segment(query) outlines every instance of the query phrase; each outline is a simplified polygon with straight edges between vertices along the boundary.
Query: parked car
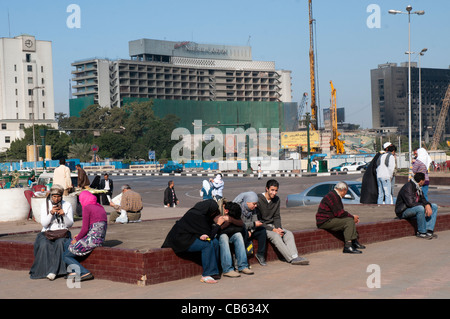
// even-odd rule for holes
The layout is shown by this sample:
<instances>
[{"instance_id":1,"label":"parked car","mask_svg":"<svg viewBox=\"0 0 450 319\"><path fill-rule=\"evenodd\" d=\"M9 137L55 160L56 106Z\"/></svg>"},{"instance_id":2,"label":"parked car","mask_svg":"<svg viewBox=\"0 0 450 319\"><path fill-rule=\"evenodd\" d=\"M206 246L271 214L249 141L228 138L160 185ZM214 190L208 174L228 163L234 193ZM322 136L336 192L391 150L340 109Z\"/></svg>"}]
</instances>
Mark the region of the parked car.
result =
<instances>
[{"instance_id":1,"label":"parked car","mask_svg":"<svg viewBox=\"0 0 450 319\"><path fill-rule=\"evenodd\" d=\"M367 170L368 167L370 163L371 162L364 164L357 167L357 170Z\"/></svg>"},{"instance_id":2,"label":"parked car","mask_svg":"<svg viewBox=\"0 0 450 319\"><path fill-rule=\"evenodd\" d=\"M364 165L367 163L363 161L358 161L356 162L346 162L334 167L329 170L332 171L356 171L359 166Z\"/></svg>"},{"instance_id":3,"label":"parked car","mask_svg":"<svg viewBox=\"0 0 450 319\"><path fill-rule=\"evenodd\" d=\"M286 207L292 207L312 205L318 205L324 196L333 190L338 181L330 181L328 182L322 182L314 185L308 188L301 193L293 194L288 195L286 199ZM357 181L346 181L349 188L347 193L342 200L343 204L360 204L360 200L361 190L362 183Z\"/></svg>"},{"instance_id":4,"label":"parked car","mask_svg":"<svg viewBox=\"0 0 450 319\"><path fill-rule=\"evenodd\" d=\"M54 173L52 172L45 172L41 174L40 174L37 180L37 185L41 185L46 186L46 185L50 186L47 188L49 189L52 187L53 183L53 177ZM77 187L78 179L78 174L76 173L71 173L71 177L72 185L73 187Z\"/></svg>"},{"instance_id":5,"label":"parked car","mask_svg":"<svg viewBox=\"0 0 450 319\"><path fill-rule=\"evenodd\" d=\"M181 164L165 164L163 168L159 171L162 173L181 173L183 170L183 165Z\"/></svg>"}]
</instances>

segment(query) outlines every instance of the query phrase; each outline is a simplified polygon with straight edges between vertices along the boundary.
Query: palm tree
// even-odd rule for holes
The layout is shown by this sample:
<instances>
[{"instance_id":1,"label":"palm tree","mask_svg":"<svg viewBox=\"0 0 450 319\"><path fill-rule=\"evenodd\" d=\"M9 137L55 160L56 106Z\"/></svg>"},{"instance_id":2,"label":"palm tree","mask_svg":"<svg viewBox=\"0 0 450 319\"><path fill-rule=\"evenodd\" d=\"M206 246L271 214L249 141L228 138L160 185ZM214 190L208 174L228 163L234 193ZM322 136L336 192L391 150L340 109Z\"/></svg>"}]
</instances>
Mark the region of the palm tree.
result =
<instances>
[{"instance_id":1,"label":"palm tree","mask_svg":"<svg viewBox=\"0 0 450 319\"><path fill-rule=\"evenodd\" d=\"M92 160L93 152L92 153L90 144L84 143L77 143L69 146L69 151L68 158L76 158L80 159L81 162L87 162Z\"/></svg>"}]
</instances>

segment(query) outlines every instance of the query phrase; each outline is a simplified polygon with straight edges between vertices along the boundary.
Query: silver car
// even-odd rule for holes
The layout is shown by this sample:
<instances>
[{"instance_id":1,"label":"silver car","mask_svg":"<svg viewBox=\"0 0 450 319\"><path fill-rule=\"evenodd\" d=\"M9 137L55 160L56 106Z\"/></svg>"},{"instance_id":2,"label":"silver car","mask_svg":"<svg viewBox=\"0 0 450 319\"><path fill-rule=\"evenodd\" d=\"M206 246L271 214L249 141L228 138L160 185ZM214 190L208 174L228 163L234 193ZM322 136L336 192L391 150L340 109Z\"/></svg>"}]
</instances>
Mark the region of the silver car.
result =
<instances>
[{"instance_id":1,"label":"silver car","mask_svg":"<svg viewBox=\"0 0 450 319\"><path fill-rule=\"evenodd\" d=\"M314 185L308 188L301 193L293 194L288 195L286 199L286 207L293 207L311 205L318 205L321 201L323 197L333 190L338 181L331 181L327 182L322 182ZM343 204L360 204L360 198L362 183L357 181L345 181L349 188L347 193L342 200Z\"/></svg>"}]
</instances>

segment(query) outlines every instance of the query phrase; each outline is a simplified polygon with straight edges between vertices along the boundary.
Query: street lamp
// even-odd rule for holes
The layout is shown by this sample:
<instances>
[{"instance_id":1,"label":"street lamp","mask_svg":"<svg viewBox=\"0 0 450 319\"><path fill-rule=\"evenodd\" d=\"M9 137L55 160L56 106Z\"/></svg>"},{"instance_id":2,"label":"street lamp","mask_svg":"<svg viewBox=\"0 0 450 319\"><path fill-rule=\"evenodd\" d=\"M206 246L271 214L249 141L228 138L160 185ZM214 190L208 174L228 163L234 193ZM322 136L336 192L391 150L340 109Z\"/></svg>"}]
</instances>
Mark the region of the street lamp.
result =
<instances>
[{"instance_id":1,"label":"street lamp","mask_svg":"<svg viewBox=\"0 0 450 319\"><path fill-rule=\"evenodd\" d=\"M389 14L408 14L408 126L409 160L409 180L412 176L412 147L411 124L411 24L410 15L413 14L422 15L426 12L422 11L424 10L411 12L413 7L409 4L406 8L407 12L403 12L398 10L389 10Z\"/></svg>"},{"instance_id":2,"label":"street lamp","mask_svg":"<svg viewBox=\"0 0 450 319\"><path fill-rule=\"evenodd\" d=\"M423 48L419 54L419 147L422 147L422 98L421 79L421 58L427 50L427 48Z\"/></svg>"},{"instance_id":3,"label":"street lamp","mask_svg":"<svg viewBox=\"0 0 450 319\"><path fill-rule=\"evenodd\" d=\"M35 110L34 103L34 90L38 89L42 89L45 87L41 86L42 87L37 86L39 87L34 87L32 90L32 120L33 132L33 148L34 162L34 166L35 172L37 168L36 166L37 158L36 149L35 130L35 113L34 108ZM44 157L44 162L45 160L45 155ZM38 102L37 98L36 101L37 102Z\"/></svg>"}]
</instances>

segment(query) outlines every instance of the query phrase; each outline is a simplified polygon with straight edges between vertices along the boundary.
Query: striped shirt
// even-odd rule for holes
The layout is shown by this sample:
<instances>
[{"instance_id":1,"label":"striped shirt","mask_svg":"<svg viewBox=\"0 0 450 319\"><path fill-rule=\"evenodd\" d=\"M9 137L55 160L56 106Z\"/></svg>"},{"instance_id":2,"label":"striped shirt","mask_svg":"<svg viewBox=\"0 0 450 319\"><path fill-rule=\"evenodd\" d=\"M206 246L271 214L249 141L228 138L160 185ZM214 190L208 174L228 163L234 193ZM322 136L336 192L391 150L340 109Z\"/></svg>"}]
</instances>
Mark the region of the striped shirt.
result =
<instances>
[{"instance_id":1,"label":"striped shirt","mask_svg":"<svg viewBox=\"0 0 450 319\"><path fill-rule=\"evenodd\" d=\"M337 218L352 217L353 219L353 215L344 210L343 205L341 198L338 193L334 190L325 195L319 205L318 210L316 214L316 223L318 227L327 221L333 218Z\"/></svg>"}]
</instances>

